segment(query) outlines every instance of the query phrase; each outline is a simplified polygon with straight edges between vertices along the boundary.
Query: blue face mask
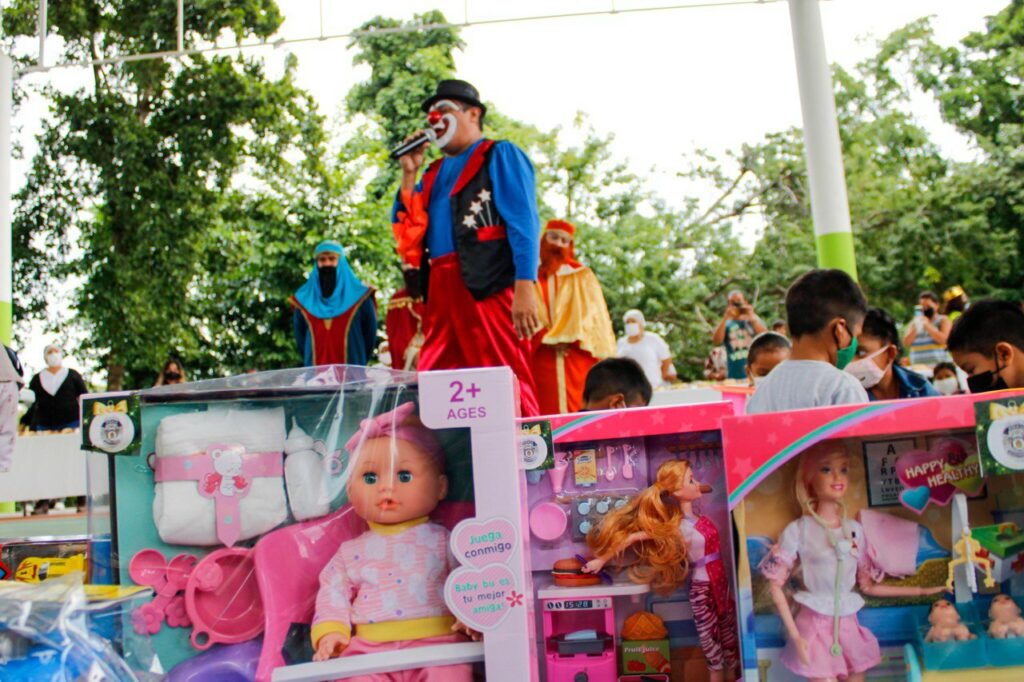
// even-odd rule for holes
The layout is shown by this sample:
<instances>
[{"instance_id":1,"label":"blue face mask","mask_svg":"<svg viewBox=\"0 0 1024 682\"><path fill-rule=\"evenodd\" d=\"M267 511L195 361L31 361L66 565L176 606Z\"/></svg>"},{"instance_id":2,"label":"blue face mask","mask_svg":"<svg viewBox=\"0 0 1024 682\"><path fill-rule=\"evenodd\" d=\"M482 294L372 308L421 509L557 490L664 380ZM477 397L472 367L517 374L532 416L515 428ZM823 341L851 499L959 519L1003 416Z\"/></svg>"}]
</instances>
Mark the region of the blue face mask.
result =
<instances>
[{"instance_id":1,"label":"blue face mask","mask_svg":"<svg viewBox=\"0 0 1024 682\"><path fill-rule=\"evenodd\" d=\"M839 343L837 339L837 358L836 365L838 369L842 370L855 358L857 349L857 338L851 334L851 343L845 348L839 348Z\"/></svg>"}]
</instances>

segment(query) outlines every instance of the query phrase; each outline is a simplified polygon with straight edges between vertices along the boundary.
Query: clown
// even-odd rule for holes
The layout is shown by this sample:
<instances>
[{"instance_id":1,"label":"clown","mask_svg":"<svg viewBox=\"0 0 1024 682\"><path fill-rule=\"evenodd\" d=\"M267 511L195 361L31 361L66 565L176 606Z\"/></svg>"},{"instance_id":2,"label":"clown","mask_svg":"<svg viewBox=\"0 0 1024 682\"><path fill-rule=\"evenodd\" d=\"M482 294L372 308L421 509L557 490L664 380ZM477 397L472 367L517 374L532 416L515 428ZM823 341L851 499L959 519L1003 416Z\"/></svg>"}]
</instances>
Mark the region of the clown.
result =
<instances>
[{"instance_id":1,"label":"clown","mask_svg":"<svg viewBox=\"0 0 1024 682\"><path fill-rule=\"evenodd\" d=\"M541 414L576 412L581 408L585 381L590 368L600 360L615 355L616 343L613 329L601 287L592 270L576 261L574 253L575 226L565 221L551 220L545 226L540 249L541 259L538 276L542 329L534 338L534 349L531 362Z\"/></svg>"},{"instance_id":2,"label":"clown","mask_svg":"<svg viewBox=\"0 0 1024 682\"><path fill-rule=\"evenodd\" d=\"M402 182L391 216L399 254L406 266L421 272L425 283L424 339L417 368L421 370L509 366L520 381L522 413L529 416L539 413L529 364L530 342L540 325L535 281L538 267L539 224L533 166L523 152L511 142L486 140L481 131L486 109L473 85L460 80L443 80L423 105L432 135L444 156L431 164L417 184L417 174L424 161L423 147L401 156Z\"/></svg>"},{"instance_id":3,"label":"clown","mask_svg":"<svg viewBox=\"0 0 1024 682\"><path fill-rule=\"evenodd\" d=\"M336 364L366 365L376 344L376 307L373 289L360 282L350 268L340 244L332 240L325 240L314 249L314 267L307 280L290 299L294 312L294 326L296 341L305 366Z\"/></svg>"}]
</instances>

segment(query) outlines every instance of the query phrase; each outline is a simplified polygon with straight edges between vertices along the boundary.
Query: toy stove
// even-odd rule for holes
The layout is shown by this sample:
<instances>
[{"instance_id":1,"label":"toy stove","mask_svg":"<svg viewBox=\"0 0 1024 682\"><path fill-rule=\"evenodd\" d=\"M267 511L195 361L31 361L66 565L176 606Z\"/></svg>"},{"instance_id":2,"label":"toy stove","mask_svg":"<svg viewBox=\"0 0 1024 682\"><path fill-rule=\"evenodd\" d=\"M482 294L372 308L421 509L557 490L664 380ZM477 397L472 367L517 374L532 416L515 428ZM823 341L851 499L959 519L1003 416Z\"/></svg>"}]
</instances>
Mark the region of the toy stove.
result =
<instances>
[{"instance_id":1,"label":"toy stove","mask_svg":"<svg viewBox=\"0 0 1024 682\"><path fill-rule=\"evenodd\" d=\"M636 599L649 591L649 586L627 582L577 587L555 586L549 581L537 584L537 596L541 604L543 625L544 653L548 682L614 682L617 678L617 654L614 597L630 596Z\"/></svg>"}]
</instances>

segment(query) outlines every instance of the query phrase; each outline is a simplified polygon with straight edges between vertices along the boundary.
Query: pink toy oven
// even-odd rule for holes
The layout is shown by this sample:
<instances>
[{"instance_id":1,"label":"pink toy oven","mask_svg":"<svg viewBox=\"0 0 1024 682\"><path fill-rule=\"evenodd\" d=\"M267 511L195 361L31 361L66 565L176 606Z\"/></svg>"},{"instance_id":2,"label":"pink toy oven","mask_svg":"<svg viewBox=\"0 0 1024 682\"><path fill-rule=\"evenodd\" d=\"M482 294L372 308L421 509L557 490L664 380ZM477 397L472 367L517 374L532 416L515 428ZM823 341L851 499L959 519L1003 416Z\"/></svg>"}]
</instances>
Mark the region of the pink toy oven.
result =
<instances>
[{"instance_id":1,"label":"pink toy oven","mask_svg":"<svg viewBox=\"0 0 1024 682\"><path fill-rule=\"evenodd\" d=\"M538 586L537 593L542 608L544 653L548 682L614 682L617 678L617 621L615 611L615 597L644 594L648 591L646 586L625 583L610 586L603 584L586 587L561 587L552 585ZM593 636L573 639L573 633L593 631Z\"/></svg>"},{"instance_id":2,"label":"pink toy oven","mask_svg":"<svg viewBox=\"0 0 1024 682\"><path fill-rule=\"evenodd\" d=\"M719 530L727 572L732 564L731 536L725 491L725 467L721 447L721 422L733 413L731 402L721 402L559 415L519 421L523 436L523 451L529 524L523 531L529 539L529 560L540 617L538 642L548 682L611 682L626 674L619 659L620 634L625 619L637 611L650 611L664 620L680 669L684 657L702 660L686 587L666 597L654 597L648 585L633 584L623 572L615 575L612 584L564 587L552 585L551 570L556 561L579 555L590 558L585 532L599 524L606 514L650 485L660 464L673 459L687 459L702 482L710 483L715 490L700 500L701 513L711 518ZM595 631L590 637L566 641L565 634ZM576 465L581 457L593 458L594 468Z\"/></svg>"}]
</instances>

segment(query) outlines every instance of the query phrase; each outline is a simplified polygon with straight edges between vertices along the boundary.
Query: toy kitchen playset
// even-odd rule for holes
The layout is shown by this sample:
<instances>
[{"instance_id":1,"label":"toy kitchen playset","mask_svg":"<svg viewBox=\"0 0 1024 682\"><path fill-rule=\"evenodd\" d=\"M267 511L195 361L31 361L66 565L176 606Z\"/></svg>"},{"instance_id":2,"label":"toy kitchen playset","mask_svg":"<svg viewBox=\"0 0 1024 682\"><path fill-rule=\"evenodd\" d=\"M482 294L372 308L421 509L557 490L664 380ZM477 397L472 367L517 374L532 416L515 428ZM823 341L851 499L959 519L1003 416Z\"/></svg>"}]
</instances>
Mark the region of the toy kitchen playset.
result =
<instances>
[{"instance_id":1,"label":"toy kitchen playset","mask_svg":"<svg viewBox=\"0 0 1024 682\"><path fill-rule=\"evenodd\" d=\"M563 415L520 422L528 514L528 552L538 610L538 646L543 678L551 682L721 679L727 670L739 670L738 634L735 620L733 558L720 430L722 418L733 413L730 403L704 404ZM630 567L619 569L620 560Z\"/></svg>"}]
</instances>

